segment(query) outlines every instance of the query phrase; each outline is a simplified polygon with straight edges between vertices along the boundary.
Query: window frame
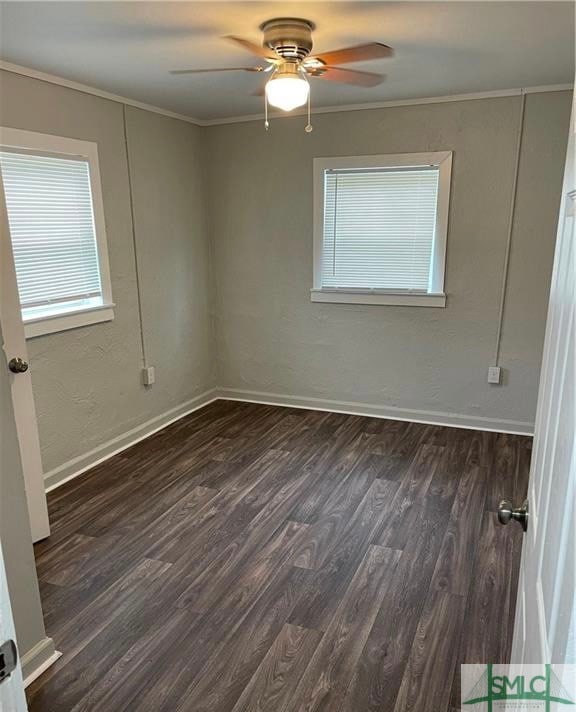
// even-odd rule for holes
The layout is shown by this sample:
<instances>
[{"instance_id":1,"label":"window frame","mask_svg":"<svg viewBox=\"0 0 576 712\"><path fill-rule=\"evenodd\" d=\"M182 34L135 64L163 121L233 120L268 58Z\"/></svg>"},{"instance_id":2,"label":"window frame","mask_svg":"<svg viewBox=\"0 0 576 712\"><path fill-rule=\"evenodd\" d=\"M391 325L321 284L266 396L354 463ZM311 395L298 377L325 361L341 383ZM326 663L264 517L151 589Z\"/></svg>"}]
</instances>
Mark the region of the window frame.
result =
<instances>
[{"instance_id":1,"label":"window frame","mask_svg":"<svg viewBox=\"0 0 576 712\"><path fill-rule=\"evenodd\" d=\"M34 317L23 321L26 339L113 320L115 304L112 299L112 292L103 202L97 143L93 142L5 127L0 127L0 150L20 149L27 152L65 158L85 159L88 163L97 253L102 293L102 304L80 308L57 314Z\"/></svg>"},{"instance_id":2,"label":"window frame","mask_svg":"<svg viewBox=\"0 0 576 712\"><path fill-rule=\"evenodd\" d=\"M444 288L452 161L452 151L438 151L432 152L314 158L314 262L313 285L311 292L311 301L329 303L445 307L446 299ZM324 238L324 174L327 169L348 169L410 167L417 167L434 166L439 169L436 226L432 252L431 279L431 288L428 292L378 289L336 288L322 286L322 262Z\"/></svg>"}]
</instances>

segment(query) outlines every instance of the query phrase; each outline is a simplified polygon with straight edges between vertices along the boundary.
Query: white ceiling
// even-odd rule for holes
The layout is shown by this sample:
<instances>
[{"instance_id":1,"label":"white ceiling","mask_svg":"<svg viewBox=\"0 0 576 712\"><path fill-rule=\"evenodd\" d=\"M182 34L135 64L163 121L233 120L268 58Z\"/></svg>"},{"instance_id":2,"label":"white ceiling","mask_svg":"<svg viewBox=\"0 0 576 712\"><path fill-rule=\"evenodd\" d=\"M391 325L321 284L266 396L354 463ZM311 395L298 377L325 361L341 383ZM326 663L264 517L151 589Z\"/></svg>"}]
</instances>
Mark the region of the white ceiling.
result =
<instances>
[{"instance_id":1,"label":"white ceiling","mask_svg":"<svg viewBox=\"0 0 576 712\"><path fill-rule=\"evenodd\" d=\"M387 73L387 82L373 89L359 88L313 80L312 106L335 106L507 89L572 82L574 73L574 6L572 2L213 2L0 2L0 54L3 60L36 69L195 118L205 120L262 113L264 99L250 95L264 80L256 74L228 73L194 76L171 76L169 69L251 65L251 56L220 38L225 34L238 34L260 43L259 23L275 16L305 17L316 22L315 50L319 52L369 41L381 41L396 48L395 58L350 65L348 67Z\"/></svg>"}]
</instances>

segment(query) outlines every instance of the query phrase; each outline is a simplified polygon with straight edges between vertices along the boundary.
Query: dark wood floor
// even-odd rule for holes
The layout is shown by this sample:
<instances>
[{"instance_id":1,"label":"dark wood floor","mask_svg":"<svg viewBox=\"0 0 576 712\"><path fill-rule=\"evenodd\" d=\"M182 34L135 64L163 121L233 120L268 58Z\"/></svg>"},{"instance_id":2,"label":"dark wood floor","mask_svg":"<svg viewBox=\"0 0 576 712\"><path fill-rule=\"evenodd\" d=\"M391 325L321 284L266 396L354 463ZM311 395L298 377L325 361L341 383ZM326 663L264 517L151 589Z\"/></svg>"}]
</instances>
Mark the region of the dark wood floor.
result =
<instances>
[{"instance_id":1,"label":"dark wood floor","mask_svg":"<svg viewBox=\"0 0 576 712\"><path fill-rule=\"evenodd\" d=\"M447 712L458 708L460 662L504 662L509 654L521 538L520 527L498 527L494 512L502 495L520 503L526 490L531 442L529 438L313 411L218 401L174 424L48 495L53 535L35 547L46 626L64 656L27 690L31 712L103 711L242 712L326 711Z\"/></svg>"}]
</instances>

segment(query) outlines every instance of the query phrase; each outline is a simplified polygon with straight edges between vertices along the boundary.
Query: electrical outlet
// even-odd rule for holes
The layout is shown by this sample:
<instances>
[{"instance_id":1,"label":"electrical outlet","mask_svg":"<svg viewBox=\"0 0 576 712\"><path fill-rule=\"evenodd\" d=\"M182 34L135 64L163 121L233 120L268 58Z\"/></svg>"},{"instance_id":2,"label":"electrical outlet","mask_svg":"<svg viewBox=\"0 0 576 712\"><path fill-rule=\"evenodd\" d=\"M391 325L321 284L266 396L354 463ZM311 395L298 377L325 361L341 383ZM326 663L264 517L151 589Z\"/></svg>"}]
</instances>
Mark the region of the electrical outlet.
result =
<instances>
[{"instance_id":1,"label":"electrical outlet","mask_svg":"<svg viewBox=\"0 0 576 712\"><path fill-rule=\"evenodd\" d=\"M492 366L488 368L488 376L487 381L491 384L501 384L501 367L497 366Z\"/></svg>"},{"instance_id":2,"label":"electrical outlet","mask_svg":"<svg viewBox=\"0 0 576 712\"><path fill-rule=\"evenodd\" d=\"M155 369L156 368L153 366L142 368L142 376L144 385L149 386L153 385L155 382Z\"/></svg>"}]
</instances>

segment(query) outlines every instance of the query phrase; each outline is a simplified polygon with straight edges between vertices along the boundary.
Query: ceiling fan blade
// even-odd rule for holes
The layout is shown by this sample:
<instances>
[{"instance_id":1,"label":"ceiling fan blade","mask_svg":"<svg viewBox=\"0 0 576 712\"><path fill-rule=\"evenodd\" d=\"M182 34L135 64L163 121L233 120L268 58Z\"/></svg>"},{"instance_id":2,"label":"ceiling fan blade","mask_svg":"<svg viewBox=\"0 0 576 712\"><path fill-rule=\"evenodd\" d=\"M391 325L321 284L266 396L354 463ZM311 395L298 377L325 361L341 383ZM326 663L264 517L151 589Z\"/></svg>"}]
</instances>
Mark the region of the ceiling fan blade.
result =
<instances>
[{"instance_id":1,"label":"ceiling fan blade","mask_svg":"<svg viewBox=\"0 0 576 712\"><path fill-rule=\"evenodd\" d=\"M350 63L360 61L364 61L393 56L394 52L393 48L381 43L374 42L347 48L331 51L316 56L327 65L333 65Z\"/></svg>"},{"instance_id":2,"label":"ceiling fan blade","mask_svg":"<svg viewBox=\"0 0 576 712\"><path fill-rule=\"evenodd\" d=\"M344 69L337 67L324 67L317 73L309 73L313 77L331 81L367 87L373 87L383 82L386 75L360 71Z\"/></svg>"},{"instance_id":3,"label":"ceiling fan blade","mask_svg":"<svg viewBox=\"0 0 576 712\"><path fill-rule=\"evenodd\" d=\"M228 71L238 71L257 72L261 72L265 71L265 67L228 67L224 68L200 69L193 69L173 70L169 73L175 75L188 74L195 74L208 73Z\"/></svg>"},{"instance_id":4,"label":"ceiling fan blade","mask_svg":"<svg viewBox=\"0 0 576 712\"><path fill-rule=\"evenodd\" d=\"M228 35L223 38L235 43L251 53L257 56L269 59L277 59L271 50L263 47L243 38L233 35Z\"/></svg>"}]
</instances>

